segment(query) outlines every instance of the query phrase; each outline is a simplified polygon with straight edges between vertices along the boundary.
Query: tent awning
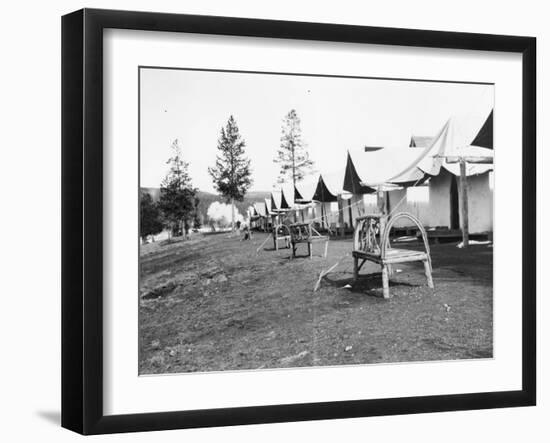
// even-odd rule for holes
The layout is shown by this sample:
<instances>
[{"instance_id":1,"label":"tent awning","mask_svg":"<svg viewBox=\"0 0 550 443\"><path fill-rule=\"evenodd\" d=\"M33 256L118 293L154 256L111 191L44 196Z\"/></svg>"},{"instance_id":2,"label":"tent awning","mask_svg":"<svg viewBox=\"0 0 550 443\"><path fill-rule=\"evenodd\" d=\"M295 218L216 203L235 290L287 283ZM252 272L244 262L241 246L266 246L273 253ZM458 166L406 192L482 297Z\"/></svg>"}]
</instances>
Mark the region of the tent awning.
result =
<instances>
[{"instance_id":1,"label":"tent awning","mask_svg":"<svg viewBox=\"0 0 550 443\"><path fill-rule=\"evenodd\" d=\"M387 147L381 150L372 152L354 151L349 151L347 160L344 183L344 189L354 194L365 194L374 192L380 186L392 184L402 186L409 186L424 180L424 173L416 168L415 164L420 157L418 150L412 150L407 146L402 147Z\"/></svg>"},{"instance_id":2,"label":"tent awning","mask_svg":"<svg viewBox=\"0 0 550 443\"><path fill-rule=\"evenodd\" d=\"M314 174L309 176L303 180L297 183L295 189L295 203L307 203L311 202L315 193L317 186L319 178L319 174Z\"/></svg>"},{"instance_id":3,"label":"tent awning","mask_svg":"<svg viewBox=\"0 0 550 443\"><path fill-rule=\"evenodd\" d=\"M468 141L471 137L472 131L471 132L472 123L466 121L466 117L452 117L444 125L430 146L423 152L420 160L417 164L418 168L431 176L435 176L439 174L442 167L456 176L460 176L460 164L453 162L447 160L453 158L457 157L484 158L494 158L494 151L491 149L470 145ZM466 176L483 174L493 169L493 163L478 164L472 163L467 166ZM470 132L467 131L469 125Z\"/></svg>"}]
</instances>

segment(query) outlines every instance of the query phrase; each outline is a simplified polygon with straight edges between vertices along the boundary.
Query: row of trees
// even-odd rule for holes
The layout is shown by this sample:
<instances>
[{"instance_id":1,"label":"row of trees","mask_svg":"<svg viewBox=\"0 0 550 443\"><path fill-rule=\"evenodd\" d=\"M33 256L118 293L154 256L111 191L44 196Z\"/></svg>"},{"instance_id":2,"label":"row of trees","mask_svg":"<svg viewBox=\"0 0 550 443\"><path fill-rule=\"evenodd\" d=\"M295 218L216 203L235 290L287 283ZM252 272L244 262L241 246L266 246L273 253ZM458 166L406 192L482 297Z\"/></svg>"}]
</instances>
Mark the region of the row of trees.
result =
<instances>
[{"instance_id":1,"label":"row of trees","mask_svg":"<svg viewBox=\"0 0 550 443\"><path fill-rule=\"evenodd\" d=\"M189 163L183 160L181 148L177 139L171 145L173 155L166 161L170 166L167 174L161 184L159 201L155 203L150 194L143 192L140 199L140 234L144 242L150 236L160 233L163 229L167 229L170 234L175 236L184 234L187 236L191 227L200 228L200 219L198 211L199 199L197 195L197 189L193 187L188 170Z\"/></svg>"},{"instance_id":2,"label":"row of trees","mask_svg":"<svg viewBox=\"0 0 550 443\"><path fill-rule=\"evenodd\" d=\"M169 172L161 184L159 202L155 204L149 194L141 195L141 236L145 239L150 235L154 235L166 228L174 235L181 233L187 234L191 226L199 227L197 188L193 187L188 171L188 163L183 160L180 147L176 139L172 145L173 155L167 162L170 166ZM252 184L250 159L246 157L245 150L246 143L240 134L238 126L232 114L226 124L221 130L217 145L218 153L214 166L208 168L208 172L218 193L231 205L232 211L231 221L232 231L235 227L235 201L242 201ZM278 182L281 183L290 180L294 185L303 179L313 165L302 137L300 119L293 108L283 119L282 132L279 148L274 161L280 168Z\"/></svg>"},{"instance_id":3,"label":"row of trees","mask_svg":"<svg viewBox=\"0 0 550 443\"><path fill-rule=\"evenodd\" d=\"M235 220L234 210L236 201L242 201L247 191L252 184L250 161L245 155L244 149L246 145L239 132L237 124L233 116L230 116L226 126L222 127L218 143L219 154L216 159L215 166L207 169L213 180L215 188L232 206L232 230L234 230ZM303 179L313 166L313 162L309 157L302 135L300 120L295 110L293 109L283 118L282 133L279 147L274 161L280 167L278 182L282 183L290 180L294 185Z\"/></svg>"}]
</instances>

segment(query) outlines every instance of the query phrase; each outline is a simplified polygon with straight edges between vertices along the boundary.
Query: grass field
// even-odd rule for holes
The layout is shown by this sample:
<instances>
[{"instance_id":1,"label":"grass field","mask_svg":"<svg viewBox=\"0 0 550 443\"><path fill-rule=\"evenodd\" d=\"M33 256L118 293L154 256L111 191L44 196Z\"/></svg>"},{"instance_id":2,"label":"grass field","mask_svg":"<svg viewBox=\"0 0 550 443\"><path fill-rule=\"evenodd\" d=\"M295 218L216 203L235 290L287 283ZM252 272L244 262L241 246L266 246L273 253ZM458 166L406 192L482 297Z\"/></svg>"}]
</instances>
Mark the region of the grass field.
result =
<instances>
[{"instance_id":1,"label":"grass field","mask_svg":"<svg viewBox=\"0 0 550 443\"><path fill-rule=\"evenodd\" d=\"M351 250L351 240L330 240L328 258L321 258L322 246L318 245L313 259L305 258L289 260L290 250L274 251L270 240L257 255L256 250L267 235L257 232L251 241L241 242L240 237L223 234L204 236L199 234L186 241L179 240L169 244L152 243L141 247L139 331L140 335L139 374L256 369L290 367L483 358L492 358L493 327L492 246L475 245L466 250L457 248L455 244L431 245L435 290L427 288L421 263L399 265L389 287L393 298L386 300L381 297L381 281L379 267L370 263L363 266L361 279L353 284L351 256L345 257L337 268L325 278L316 293L313 289L321 271L328 268Z\"/></svg>"}]
</instances>

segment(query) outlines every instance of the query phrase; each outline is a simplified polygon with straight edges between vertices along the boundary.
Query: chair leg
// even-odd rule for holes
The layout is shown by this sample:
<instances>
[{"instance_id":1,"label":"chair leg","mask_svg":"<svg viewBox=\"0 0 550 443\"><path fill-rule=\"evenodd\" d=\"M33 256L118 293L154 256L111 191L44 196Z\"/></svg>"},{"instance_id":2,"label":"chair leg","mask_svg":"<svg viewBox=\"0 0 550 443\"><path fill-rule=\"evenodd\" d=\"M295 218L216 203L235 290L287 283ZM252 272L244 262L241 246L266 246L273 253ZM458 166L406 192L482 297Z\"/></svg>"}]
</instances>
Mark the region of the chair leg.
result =
<instances>
[{"instance_id":1,"label":"chair leg","mask_svg":"<svg viewBox=\"0 0 550 443\"><path fill-rule=\"evenodd\" d=\"M308 242L308 252L311 260L313 257L313 249L311 243Z\"/></svg>"},{"instance_id":2,"label":"chair leg","mask_svg":"<svg viewBox=\"0 0 550 443\"><path fill-rule=\"evenodd\" d=\"M274 239L274 248L277 252L278 250L278 241L276 237Z\"/></svg>"},{"instance_id":3,"label":"chair leg","mask_svg":"<svg viewBox=\"0 0 550 443\"><path fill-rule=\"evenodd\" d=\"M426 275L428 287L433 289L434 287L431 271L431 267L429 262L430 261L426 260L424 262L425 275Z\"/></svg>"},{"instance_id":4,"label":"chair leg","mask_svg":"<svg viewBox=\"0 0 550 443\"><path fill-rule=\"evenodd\" d=\"M384 298L386 299L390 298L389 287L389 279L387 265L382 265L382 274L383 294Z\"/></svg>"},{"instance_id":5,"label":"chair leg","mask_svg":"<svg viewBox=\"0 0 550 443\"><path fill-rule=\"evenodd\" d=\"M356 257L353 258L354 263L353 266L353 271L354 281L357 281L359 274L358 258Z\"/></svg>"},{"instance_id":6,"label":"chair leg","mask_svg":"<svg viewBox=\"0 0 550 443\"><path fill-rule=\"evenodd\" d=\"M329 241L327 238L327 242L326 240L325 245L324 256L326 259L328 252L328 245Z\"/></svg>"}]
</instances>

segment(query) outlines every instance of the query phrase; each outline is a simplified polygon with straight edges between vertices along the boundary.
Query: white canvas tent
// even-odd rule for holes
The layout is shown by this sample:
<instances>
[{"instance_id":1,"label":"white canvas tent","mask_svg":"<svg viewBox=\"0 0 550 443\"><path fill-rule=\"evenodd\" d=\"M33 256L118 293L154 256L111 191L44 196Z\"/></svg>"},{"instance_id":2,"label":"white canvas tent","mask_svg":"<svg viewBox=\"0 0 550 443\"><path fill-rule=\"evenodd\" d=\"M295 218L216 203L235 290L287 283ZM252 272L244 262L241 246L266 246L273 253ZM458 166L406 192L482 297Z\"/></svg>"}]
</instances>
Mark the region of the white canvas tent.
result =
<instances>
[{"instance_id":1,"label":"white canvas tent","mask_svg":"<svg viewBox=\"0 0 550 443\"><path fill-rule=\"evenodd\" d=\"M352 164L357 174L355 179L348 174L348 178L344 180L346 183L346 190L354 193L353 189L370 188L360 193L369 193L379 189L379 187L391 188L391 185L406 185L413 184L423 179L424 175L418 168L412 167L420 158L421 154L416 150L412 150L405 146L398 147L387 147L373 152L353 151L348 151L348 167ZM355 185L350 187L349 180L357 180L358 178L359 186Z\"/></svg>"},{"instance_id":2,"label":"white canvas tent","mask_svg":"<svg viewBox=\"0 0 550 443\"><path fill-rule=\"evenodd\" d=\"M344 221L347 225L352 226L356 218L367 213L390 212L388 204L389 197L394 191L406 186L418 185L424 181L425 175L422 171L412 165L419 160L421 152L417 150L412 150L407 146L401 147L388 147L375 151L366 151L362 150L350 151L348 153L344 177L344 189L349 193L350 197L348 205L351 210L345 212Z\"/></svg>"},{"instance_id":3,"label":"white canvas tent","mask_svg":"<svg viewBox=\"0 0 550 443\"><path fill-rule=\"evenodd\" d=\"M492 231L493 225L493 192L492 188L493 150L469 144L476 138L477 132L483 124L484 118L476 119L469 116L454 116L446 122L432 142L410 166L404 169L404 175L417 170L429 177L424 187L416 189L407 188L390 192L389 205L390 213L397 210L410 212L420 219L426 227L446 227L452 229L458 229L462 227L465 218L468 219L468 232L473 233L482 233ZM461 182L461 158L464 162L464 191L459 190ZM466 203L459 198L462 194L467 195ZM464 207L469 207L468 215L464 216Z\"/></svg>"},{"instance_id":4,"label":"white canvas tent","mask_svg":"<svg viewBox=\"0 0 550 443\"><path fill-rule=\"evenodd\" d=\"M448 225L451 229L463 228L466 240L469 233L489 232L493 230L493 199L492 178L494 150L477 146L471 144L488 118L489 112L483 117L478 116L477 120L471 116L454 116L444 126L425 156L418 164L418 168L433 177L430 181L430 205L435 201L440 201L436 206L446 208L445 213L449 214Z\"/></svg>"},{"instance_id":5,"label":"white canvas tent","mask_svg":"<svg viewBox=\"0 0 550 443\"><path fill-rule=\"evenodd\" d=\"M319 174L315 173L308 176L296 183L294 190L294 208L296 215L297 221L306 222L315 218L317 213L313 199L319 178Z\"/></svg>"},{"instance_id":6,"label":"white canvas tent","mask_svg":"<svg viewBox=\"0 0 550 443\"><path fill-rule=\"evenodd\" d=\"M343 169L338 171L318 173L310 175L304 180L298 183L296 187L294 207L297 214L297 218L301 221L312 221L317 223L322 227L326 228L339 226L339 202L343 194L347 194L343 189Z\"/></svg>"},{"instance_id":7,"label":"white canvas tent","mask_svg":"<svg viewBox=\"0 0 550 443\"><path fill-rule=\"evenodd\" d=\"M385 211L390 214L399 211L409 212L418 217L425 226L455 228L462 226L464 216L458 216L464 206L470 207L469 232L476 233L492 231L492 190L493 150L470 144L488 119L489 109L485 114L479 113L452 117L443 126L427 147L421 150L406 147L396 148L386 148L371 152L355 151L348 153L344 184L344 189L352 193L352 206L364 195L377 191L385 191L386 201L384 207ZM460 159L466 161L464 175L467 179L466 191L460 194L468 195L467 204L459 203L458 192L459 179L461 172ZM374 202L363 207L366 211L373 212L378 210ZM359 210L354 212L353 216L360 215L361 205L357 205Z\"/></svg>"},{"instance_id":8,"label":"white canvas tent","mask_svg":"<svg viewBox=\"0 0 550 443\"><path fill-rule=\"evenodd\" d=\"M343 191L342 187L343 183L342 179L343 175L343 170L329 173L326 172L320 173L313 197L312 198L315 204L318 219L317 221L322 228L336 227L338 223L338 207L337 203L339 198Z\"/></svg>"},{"instance_id":9,"label":"white canvas tent","mask_svg":"<svg viewBox=\"0 0 550 443\"><path fill-rule=\"evenodd\" d=\"M254 210L258 217L254 224L254 228L265 229L266 229L267 222L268 218L267 209L265 201L259 201L261 202L256 202L253 204Z\"/></svg>"}]
</instances>

